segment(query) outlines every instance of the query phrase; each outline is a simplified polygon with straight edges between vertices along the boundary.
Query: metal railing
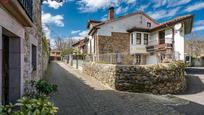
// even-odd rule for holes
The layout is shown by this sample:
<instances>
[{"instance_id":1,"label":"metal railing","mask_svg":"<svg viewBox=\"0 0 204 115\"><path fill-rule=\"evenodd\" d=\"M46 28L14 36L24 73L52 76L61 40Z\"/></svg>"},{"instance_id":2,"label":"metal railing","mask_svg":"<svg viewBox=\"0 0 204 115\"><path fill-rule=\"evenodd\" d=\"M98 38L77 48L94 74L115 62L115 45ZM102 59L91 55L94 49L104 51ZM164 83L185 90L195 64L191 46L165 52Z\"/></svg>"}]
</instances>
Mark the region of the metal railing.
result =
<instances>
[{"instance_id":1,"label":"metal railing","mask_svg":"<svg viewBox=\"0 0 204 115\"><path fill-rule=\"evenodd\" d=\"M18 1L21 5L27 14L28 16L31 20L32 22L33 20L33 0L18 0Z\"/></svg>"}]
</instances>

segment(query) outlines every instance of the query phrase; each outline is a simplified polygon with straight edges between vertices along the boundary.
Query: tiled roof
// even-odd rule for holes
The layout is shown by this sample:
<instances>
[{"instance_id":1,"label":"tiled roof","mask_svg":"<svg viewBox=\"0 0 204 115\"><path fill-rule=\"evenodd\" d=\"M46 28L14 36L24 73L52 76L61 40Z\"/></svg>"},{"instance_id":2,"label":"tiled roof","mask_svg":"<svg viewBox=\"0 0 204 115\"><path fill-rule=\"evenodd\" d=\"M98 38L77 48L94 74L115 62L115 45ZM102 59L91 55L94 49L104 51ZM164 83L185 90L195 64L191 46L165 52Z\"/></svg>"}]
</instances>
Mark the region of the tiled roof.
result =
<instances>
[{"instance_id":1,"label":"tiled roof","mask_svg":"<svg viewBox=\"0 0 204 115\"><path fill-rule=\"evenodd\" d=\"M152 18L142 11L138 11L127 15L116 18L112 20L102 21L101 22L100 21L96 21L96 22L100 22L100 23L96 24L89 32L88 35L92 34L90 33L93 32L93 30L97 29L99 26L110 23L116 21L129 17L134 15L141 14L145 16L156 24L158 24L158 22L157 22ZM90 22L89 20L88 25L89 27ZM94 20L92 20L93 21L94 23Z\"/></svg>"},{"instance_id":2,"label":"tiled roof","mask_svg":"<svg viewBox=\"0 0 204 115\"><path fill-rule=\"evenodd\" d=\"M151 29L147 28L143 28L135 27L132 28L127 30L128 32L139 31L149 32L154 31L158 29L164 28L165 27L169 27L175 25L175 24L187 19L193 18L193 15L183 15L185 16L180 16L166 22L162 23L155 27Z\"/></svg>"},{"instance_id":3,"label":"tiled roof","mask_svg":"<svg viewBox=\"0 0 204 115\"><path fill-rule=\"evenodd\" d=\"M78 46L84 46L88 40L89 39L85 38L83 39L82 39L78 41L72 45L73 47Z\"/></svg>"}]
</instances>

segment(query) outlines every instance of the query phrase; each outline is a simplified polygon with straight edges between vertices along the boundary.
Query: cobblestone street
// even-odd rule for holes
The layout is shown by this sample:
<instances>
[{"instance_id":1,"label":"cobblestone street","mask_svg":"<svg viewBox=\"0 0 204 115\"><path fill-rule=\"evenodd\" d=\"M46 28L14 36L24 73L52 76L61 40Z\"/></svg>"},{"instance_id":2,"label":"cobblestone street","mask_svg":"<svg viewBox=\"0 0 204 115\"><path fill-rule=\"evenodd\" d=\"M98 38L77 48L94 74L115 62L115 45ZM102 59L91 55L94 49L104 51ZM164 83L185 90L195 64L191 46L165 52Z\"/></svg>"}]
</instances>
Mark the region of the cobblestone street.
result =
<instances>
[{"instance_id":1,"label":"cobblestone street","mask_svg":"<svg viewBox=\"0 0 204 115\"><path fill-rule=\"evenodd\" d=\"M121 92L113 90L90 77L85 75L70 67L62 62L52 62L49 66L48 71L46 77L47 80L58 85L59 91L52 97L52 101L59 107L58 115L178 115L182 114L176 111L177 106L184 106L190 103L187 101L169 96L157 96L149 94L135 93L131 93ZM181 107L178 111L183 111Z\"/></svg>"}]
</instances>

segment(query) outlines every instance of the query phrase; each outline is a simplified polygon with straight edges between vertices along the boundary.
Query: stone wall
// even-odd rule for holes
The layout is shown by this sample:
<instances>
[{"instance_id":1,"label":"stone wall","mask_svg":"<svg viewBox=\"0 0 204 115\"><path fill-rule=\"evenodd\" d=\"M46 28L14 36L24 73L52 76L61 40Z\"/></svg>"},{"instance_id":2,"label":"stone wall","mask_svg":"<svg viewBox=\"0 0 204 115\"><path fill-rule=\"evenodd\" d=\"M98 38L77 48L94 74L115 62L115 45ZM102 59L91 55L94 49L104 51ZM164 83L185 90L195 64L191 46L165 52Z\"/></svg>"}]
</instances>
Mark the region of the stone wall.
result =
<instances>
[{"instance_id":1,"label":"stone wall","mask_svg":"<svg viewBox=\"0 0 204 115\"><path fill-rule=\"evenodd\" d=\"M25 30L25 38L23 42L24 44L24 78L25 88L30 80L37 80L42 79L42 78L44 74L47 69L48 61L48 54L43 49L43 45L42 41L43 35L42 30L41 13L41 0L34 0L33 3L33 26L31 27L26 27ZM37 69L36 71L32 71L32 67L31 52L32 54L31 50L32 44L36 46L37 48Z\"/></svg>"},{"instance_id":2,"label":"stone wall","mask_svg":"<svg viewBox=\"0 0 204 115\"><path fill-rule=\"evenodd\" d=\"M130 40L129 40L130 38L129 33L118 33L114 32L113 31L112 36L98 36L98 40L97 41L98 49L96 53L99 54L112 53L116 53L117 51L121 53L127 52L131 52L129 50L130 46L129 43L130 45Z\"/></svg>"},{"instance_id":3,"label":"stone wall","mask_svg":"<svg viewBox=\"0 0 204 115\"><path fill-rule=\"evenodd\" d=\"M164 64L156 65L137 66L121 65L101 64L86 62L83 65L83 72L95 78L103 83L108 85L112 88L118 90L124 91L141 92L147 92L155 94L175 94L183 91L186 87L186 82L184 74L183 64L179 63L174 64L162 65Z\"/></svg>"}]
</instances>

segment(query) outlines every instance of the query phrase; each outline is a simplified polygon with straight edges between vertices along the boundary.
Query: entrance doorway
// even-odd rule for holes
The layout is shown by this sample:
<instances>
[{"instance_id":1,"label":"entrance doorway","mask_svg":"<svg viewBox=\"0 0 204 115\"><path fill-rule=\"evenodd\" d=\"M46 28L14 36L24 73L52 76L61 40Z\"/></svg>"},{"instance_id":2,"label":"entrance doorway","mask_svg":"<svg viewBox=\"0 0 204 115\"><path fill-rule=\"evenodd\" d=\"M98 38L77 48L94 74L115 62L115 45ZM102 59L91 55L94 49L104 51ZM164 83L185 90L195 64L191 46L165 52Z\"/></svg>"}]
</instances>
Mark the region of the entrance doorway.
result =
<instances>
[{"instance_id":1,"label":"entrance doorway","mask_svg":"<svg viewBox=\"0 0 204 115\"><path fill-rule=\"evenodd\" d=\"M16 103L16 100L20 98L21 94L21 55L21 39L14 34L7 30L3 28L2 35L2 55L0 55L2 59L2 65L0 65L0 69L2 70L1 77L2 75L1 81L2 79L1 90L1 96L2 98L1 103L3 104Z\"/></svg>"},{"instance_id":2,"label":"entrance doorway","mask_svg":"<svg viewBox=\"0 0 204 115\"><path fill-rule=\"evenodd\" d=\"M3 34L3 43L2 41L3 45L2 43L3 49L3 63L2 68L3 66L2 71L2 104L4 105L9 103L9 98L8 100L9 94L9 38L8 36L4 36Z\"/></svg>"}]
</instances>

